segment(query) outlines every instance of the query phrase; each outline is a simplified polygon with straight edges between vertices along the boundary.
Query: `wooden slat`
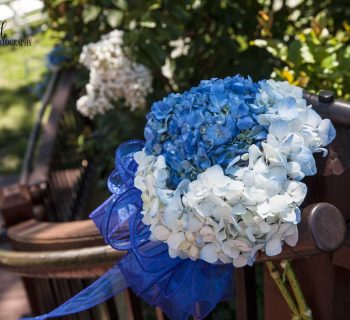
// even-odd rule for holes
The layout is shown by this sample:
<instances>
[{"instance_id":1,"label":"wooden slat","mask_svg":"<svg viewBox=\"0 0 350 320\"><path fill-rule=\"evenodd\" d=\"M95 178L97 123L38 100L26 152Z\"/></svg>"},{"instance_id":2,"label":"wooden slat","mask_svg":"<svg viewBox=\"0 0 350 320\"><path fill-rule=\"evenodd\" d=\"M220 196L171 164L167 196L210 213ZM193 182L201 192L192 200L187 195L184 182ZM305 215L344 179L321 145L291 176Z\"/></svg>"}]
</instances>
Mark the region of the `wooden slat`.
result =
<instances>
[{"instance_id":1,"label":"wooden slat","mask_svg":"<svg viewBox=\"0 0 350 320\"><path fill-rule=\"evenodd\" d=\"M19 318L29 314L30 310L28 299L27 299L23 285L20 279L14 275L0 270L0 319L7 320L15 320Z\"/></svg>"},{"instance_id":2,"label":"wooden slat","mask_svg":"<svg viewBox=\"0 0 350 320\"><path fill-rule=\"evenodd\" d=\"M330 203L337 207L343 214L346 221L350 223L350 204L349 189L348 185L350 180L350 169L348 169L342 174L337 176L335 175L324 177L320 180L320 186L322 190L323 201ZM349 148L350 151L350 145Z\"/></svg>"},{"instance_id":3,"label":"wooden slat","mask_svg":"<svg viewBox=\"0 0 350 320\"><path fill-rule=\"evenodd\" d=\"M155 308L156 314L156 319L159 320L165 320L167 319L163 312L162 311L159 307L158 307Z\"/></svg>"},{"instance_id":4,"label":"wooden slat","mask_svg":"<svg viewBox=\"0 0 350 320\"><path fill-rule=\"evenodd\" d=\"M75 219L73 210L74 204L77 201L76 196L77 191L76 190L82 177L82 171L80 167L75 169L71 169L57 170L50 173L49 188L50 195L50 199L52 204L52 208L56 213L53 215L49 214L49 221L71 221Z\"/></svg>"},{"instance_id":5,"label":"wooden slat","mask_svg":"<svg viewBox=\"0 0 350 320\"><path fill-rule=\"evenodd\" d=\"M143 320L143 316L142 311L140 299L137 297L131 289L126 289L125 292L126 299L128 310L128 320Z\"/></svg>"},{"instance_id":6,"label":"wooden slat","mask_svg":"<svg viewBox=\"0 0 350 320\"><path fill-rule=\"evenodd\" d=\"M51 162L55 145L55 140L57 136L58 124L69 99L75 78L73 70L64 73L60 78L51 102L52 108L49 118L43 129L40 142L38 148L38 154L34 169L30 177L30 184L37 184L43 181L48 181Z\"/></svg>"},{"instance_id":7,"label":"wooden slat","mask_svg":"<svg viewBox=\"0 0 350 320\"><path fill-rule=\"evenodd\" d=\"M332 261L335 266L341 267L345 269L350 270L350 224L348 224L346 238L343 245L338 251L333 254Z\"/></svg>"},{"instance_id":8,"label":"wooden slat","mask_svg":"<svg viewBox=\"0 0 350 320\"><path fill-rule=\"evenodd\" d=\"M257 309L256 290L255 275L255 271L254 267L235 268L235 291L236 313L236 320L257 320Z\"/></svg>"},{"instance_id":9,"label":"wooden slat","mask_svg":"<svg viewBox=\"0 0 350 320\"><path fill-rule=\"evenodd\" d=\"M344 268L335 266L334 269L335 281L334 286L335 290L333 300L333 309L334 313L333 315L333 319L340 320L345 320L349 319L350 311L350 273L348 268Z\"/></svg>"},{"instance_id":10,"label":"wooden slat","mask_svg":"<svg viewBox=\"0 0 350 320\"><path fill-rule=\"evenodd\" d=\"M41 101L41 106L36 116L36 117L33 129L31 131L27 144L26 150L23 159L22 164L22 168L20 176L20 184L26 184L28 181L28 177L32 163L33 157L35 152L35 148L42 125L42 120L45 113L47 107L51 99L52 94L55 88L56 81L59 77L60 72L58 70L51 74L44 94Z\"/></svg>"},{"instance_id":11,"label":"wooden slat","mask_svg":"<svg viewBox=\"0 0 350 320\"><path fill-rule=\"evenodd\" d=\"M340 267L350 270L350 248L349 246L345 246L341 248L333 255L333 264Z\"/></svg>"},{"instance_id":12,"label":"wooden slat","mask_svg":"<svg viewBox=\"0 0 350 320\"><path fill-rule=\"evenodd\" d=\"M108 314L110 319L117 320L119 320L119 316L116 302L114 298L114 296L106 301L106 306L108 310Z\"/></svg>"}]
</instances>

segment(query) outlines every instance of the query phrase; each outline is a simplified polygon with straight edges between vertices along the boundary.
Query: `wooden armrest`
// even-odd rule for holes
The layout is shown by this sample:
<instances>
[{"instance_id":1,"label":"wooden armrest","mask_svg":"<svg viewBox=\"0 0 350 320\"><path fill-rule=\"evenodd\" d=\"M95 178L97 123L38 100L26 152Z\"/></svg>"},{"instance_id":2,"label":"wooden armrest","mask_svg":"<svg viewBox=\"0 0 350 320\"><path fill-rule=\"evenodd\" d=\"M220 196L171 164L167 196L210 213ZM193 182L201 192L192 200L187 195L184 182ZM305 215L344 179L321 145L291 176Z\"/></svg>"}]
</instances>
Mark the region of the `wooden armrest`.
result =
<instances>
[{"instance_id":1,"label":"wooden armrest","mask_svg":"<svg viewBox=\"0 0 350 320\"><path fill-rule=\"evenodd\" d=\"M104 244L104 240L92 220L87 220L68 222L61 222L57 223L49 222L40 222L32 219L12 227L8 231L8 236L15 249L19 250L38 251L47 251L82 248L102 245Z\"/></svg>"},{"instance_id":2,"label":"wooden armrest","mask_svg":"<svg viewBox=\"0 0 350 320\"><path fill-rule=\"evenodd\" d=\"M58 223L48 222L40 222L32 219L12 227L8 231L8 237L14 248L20 251L0 250L0 267L25 277L46 278L93 278L101 275L109 269L124 253L116 250L105 244L103 239L92 220L88 220Z\"/></svg>"},{"instance_id":3,"label":"wooden armrest","mask_svg":"<svg viewBox=\"0 0 350 320\"><path fill-rule=\"evenodd\" d=\"M67 250L34 252L21 252L6 250L0 250L0 267L24 277L47 278L92 278L100 276L115 264L125 253L124 251L118 251L106 245L88 248Z\"/></svg>"},{"instance_id":4,"label":"wooden armrest","mask_svg":"<svg viewBox=\"0 0 350 320\"><path fill-rule=\"evenodd\" d=\"M92 221L81 221L65 223L40 223L32 220L10 228L9 237L16 247L39 250L45 248L46 252L22 252L0 251L0 266L19 274L23 276L38 277L74 278L93 277L100 275L115 263L124 253L107 246L97 246L102 239ZM294 247L284 246L281 255L270 257L260 252L256 257L256 262L263 262L269 260L275 260L299 258L320 254L326 252L333 252L340 248L344 240L346 228L342 213L332 205L325 203L318 203L304 208L302 215L302 220L299 226L299 243ZM71 248L64 251L63 248Z\"/></svg>"}]
</instances>

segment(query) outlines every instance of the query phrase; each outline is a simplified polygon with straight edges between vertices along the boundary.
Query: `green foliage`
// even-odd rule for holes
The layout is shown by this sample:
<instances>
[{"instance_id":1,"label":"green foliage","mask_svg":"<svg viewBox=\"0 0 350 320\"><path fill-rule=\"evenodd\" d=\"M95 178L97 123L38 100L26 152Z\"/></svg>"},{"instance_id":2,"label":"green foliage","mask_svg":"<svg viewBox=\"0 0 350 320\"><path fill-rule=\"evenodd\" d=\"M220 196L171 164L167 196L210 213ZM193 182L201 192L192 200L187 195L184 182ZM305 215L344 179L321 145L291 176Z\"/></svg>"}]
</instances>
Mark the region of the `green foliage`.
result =
<instances>
[{"instance_id":1,"label":"green foliage","mask_svg":"<svg viewBox=\"0 0 350 320\"><path fill-rule=\"evenodd\" d=\"M350 92L346 90L350 87L350 26L348 22L346 8L343 17L333 16L341 19L336 21L331 14L334 10L334 7L328 7L327 10L321 11L315 16L307 16L299 20L299 18L290 19L285 28L284 36L280 37L279 32L274 33L273 22L273 14L264 12L260 21L262 39L253 40L250 44L266 49L273 57L274 70L272 76L279 79L288 80L289 82L315 92L324 89L330 89L335 91L339 97L350 98ZM291 15L296 12L295 8ZM303 19L303 23L299 22Z\"/></svg>"},{"instance_id":2,"label":"green foliage","mask_svg":"<svg viewBox=\"0 0 350 320\"><path fill-rule=\"evenodd\" d=\"M272 75L310 89L318 90L322 88L334 89L341 96L347 96L344 90L349 80L349 66L347 62L349 55L349 23L350 11L346 0L306 0L270 0L244 1L222 0L218 1L202 0L128 0L46 0L46 6L50 17L51 25L70 54L75 66L83 45L98 40L101 35L117 28L125 31L125 42L133 58L149 67L154 75L154 94L150 97L150 101L160 98L170 91L186 89L204 79L229 75L236 73L249 74L258 80ZM182 39L186 47L186 54L173 55L174 43L176 39ZM167 62L174 76L170 81L162 75L161 68Z\"/></svg>"}]
</instances>

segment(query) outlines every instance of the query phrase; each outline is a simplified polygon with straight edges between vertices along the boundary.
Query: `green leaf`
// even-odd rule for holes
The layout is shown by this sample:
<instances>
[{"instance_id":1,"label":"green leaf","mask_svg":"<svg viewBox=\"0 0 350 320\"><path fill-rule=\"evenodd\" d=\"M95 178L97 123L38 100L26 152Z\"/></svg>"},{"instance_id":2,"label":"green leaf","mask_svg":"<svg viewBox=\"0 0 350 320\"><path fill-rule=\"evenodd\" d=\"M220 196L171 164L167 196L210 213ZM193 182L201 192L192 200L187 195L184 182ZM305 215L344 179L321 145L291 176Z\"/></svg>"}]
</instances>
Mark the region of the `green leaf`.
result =
<instances>
[{"instance_id":1,"label":"green leaf","mask_svg":"<svg viewBox=\"0 0 350 320\"><path fill-rule=\"evenodd\" d=\"M288 61L289 61L295 65L299 65L301 62L302 58L301 54L301 50L302 44L297 40L293 40L290 44L288 48Z\"/></svg>"},{"instance_id":2,"label":"green leaf","mask_svg":"<svg viewBox=\"0 0 350 320\"><path fill-rule=\"evenodd\" d=\"M301 55L303 63L315 63L315 61L314 57L309 48L307 45L303 45L300 50Z\"/></svg>"},{"instance_id":3,"label":"green leaf","mask_svg":"<svg viewBox=\"0 0 350 320\"><path fill-rule=\"evenodd\" d=\"M114 28L118 27L121 23L123 19L123 14L121 11L117 10L108 10L107 19L108 24L113 28Z\"/></svg>"},{"instance_id":4,"label":"green leaf","mask_svg":"<svg viewBox=\"0 0 350 320\"><path fill-rule=\"evenodd\" d=\"M153 21L141 21L140 24L141 27L153 29L157 27L157 24Z\"/></svg>"},{"instance_id":5,"label":"green leaf","mask_svg":"<svg viewBox=\"0 0 350 320\"><path fill-rule=\"evenodd\" d=\"M325 69L331 69L337 67L339 63L338 63L336 54L334 53L324 58L321 62L321 67Z\"/></svg>"},{"instance_id":6,"label":"green leaf","mask_svg":"<svg viewBox=\"0 0 350 320\"><path fill-rule=\"evenodd\" d=\"M111 1L114 5L116 7L122 10L126 10L128 5L127 2L128 1L122 0L111 0Z\"/></svg>"},{"instance_id":7,"label":"green leaf","mask_svg":"<svg viewBox=\"0 0 350 320\"><path fill-rule=\"evenodd\" d=\"M267 46L267 41L263 39L257 39L252 41L251 40L251 44L262 48Z\"/></svg>"},{"instance_id":8,"label":"green leaf","mask_svg":"<svg viewBox=\"0 0 350 320\"><path fill-rule=\"evenodd\" d=\"M98 17L101 12L101 8L97 6L89 5L90 6L86 6L84 11L83 12L83 19L84 23L88 23L92 21L96 20L97 16Z\"/></svg>"}]
</instances>

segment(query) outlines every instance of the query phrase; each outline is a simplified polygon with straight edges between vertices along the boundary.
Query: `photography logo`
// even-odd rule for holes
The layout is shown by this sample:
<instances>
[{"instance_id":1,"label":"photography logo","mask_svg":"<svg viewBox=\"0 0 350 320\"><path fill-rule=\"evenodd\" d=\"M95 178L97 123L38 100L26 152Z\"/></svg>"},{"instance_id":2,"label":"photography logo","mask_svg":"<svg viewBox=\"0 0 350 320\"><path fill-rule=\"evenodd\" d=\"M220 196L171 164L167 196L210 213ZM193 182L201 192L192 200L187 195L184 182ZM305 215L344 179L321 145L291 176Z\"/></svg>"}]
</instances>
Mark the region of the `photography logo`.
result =
<instances>
[{"instance_id":1,"label":"photography logo","mask_svg":"<svg viewBox=\"0 0 350 320\"><path fill-rule=\"evenodd\" d=\"M7 22L5 21L0 21L0 47L3 46L31 46L31 40L27 38L23 39L18 39L8 38L8 36L6 32L6 26Z\"/></svg>"}]
</instances>

